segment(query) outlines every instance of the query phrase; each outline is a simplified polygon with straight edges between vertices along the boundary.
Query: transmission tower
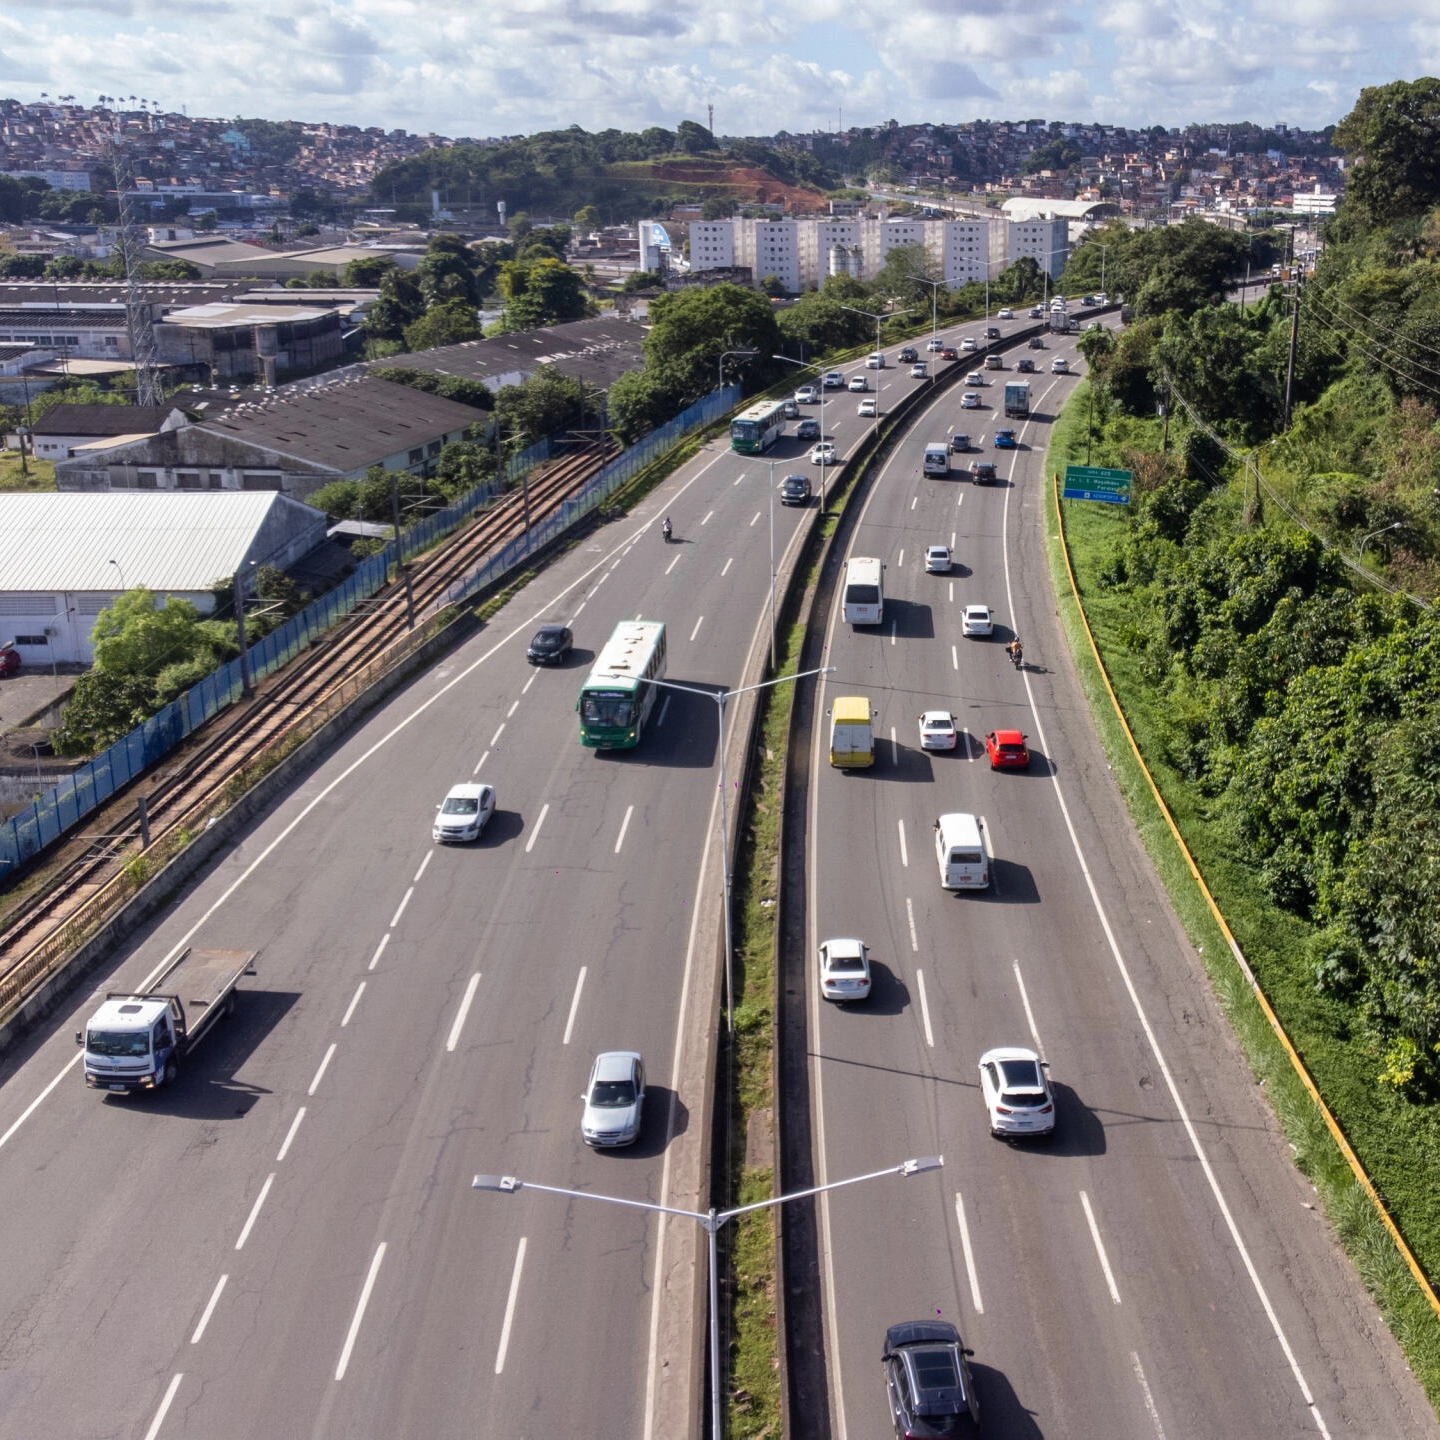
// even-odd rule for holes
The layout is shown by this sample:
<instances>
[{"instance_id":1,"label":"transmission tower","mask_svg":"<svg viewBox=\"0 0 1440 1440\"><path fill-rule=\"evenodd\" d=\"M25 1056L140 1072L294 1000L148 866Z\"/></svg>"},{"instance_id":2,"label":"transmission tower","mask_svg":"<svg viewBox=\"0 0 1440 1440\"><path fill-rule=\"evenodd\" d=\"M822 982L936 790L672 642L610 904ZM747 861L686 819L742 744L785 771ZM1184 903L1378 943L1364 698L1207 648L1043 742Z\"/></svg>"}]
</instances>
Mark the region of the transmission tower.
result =
<instances>
[{"instance_id":1,"label":"transmission tower","mask_svg":"<svg viewBox=\"0 0 1440 1440\"><path fill-rule=\"evenodd\" d=\"M141 253L144 242L135 211L133 174L121 135L118 131L112 141L110 158L117 192L118 220L116 237L124 268L126 318L136 382L136 404L142 406L159 406L164 398L157 349L150 313L141 288Z\"/></svg>"}]
</instances>

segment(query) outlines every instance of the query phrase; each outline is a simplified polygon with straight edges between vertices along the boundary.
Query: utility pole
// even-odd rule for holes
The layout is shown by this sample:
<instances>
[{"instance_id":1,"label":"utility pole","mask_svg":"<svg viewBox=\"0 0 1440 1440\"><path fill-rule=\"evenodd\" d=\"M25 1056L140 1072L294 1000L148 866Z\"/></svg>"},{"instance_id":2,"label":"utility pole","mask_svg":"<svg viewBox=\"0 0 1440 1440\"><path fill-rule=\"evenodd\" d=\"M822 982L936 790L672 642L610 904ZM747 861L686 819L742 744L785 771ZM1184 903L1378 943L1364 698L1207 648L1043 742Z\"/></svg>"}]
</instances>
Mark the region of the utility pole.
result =
<instances>
[{"instance_id":1,"label":"utility pole","mask_svg":"<svg viewBox=\"0 0 1440 1440\"><path fill-rule=\"evenodd\" d=\"M1284 428L1288 429L1290 423L1297 345L1301 282L1296 274L1293 283L1292 308L1292 319L1288 355L1283 420Z\"/></svg>"}]
</instances>

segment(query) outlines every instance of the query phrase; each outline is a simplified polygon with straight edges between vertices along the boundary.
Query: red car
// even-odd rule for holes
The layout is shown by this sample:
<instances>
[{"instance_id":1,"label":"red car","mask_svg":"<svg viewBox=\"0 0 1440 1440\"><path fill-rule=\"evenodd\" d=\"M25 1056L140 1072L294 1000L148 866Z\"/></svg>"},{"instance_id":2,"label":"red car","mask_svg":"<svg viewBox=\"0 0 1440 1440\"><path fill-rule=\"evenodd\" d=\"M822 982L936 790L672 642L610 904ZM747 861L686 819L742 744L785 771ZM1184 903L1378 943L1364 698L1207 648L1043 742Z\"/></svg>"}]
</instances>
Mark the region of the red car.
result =
<instances>
[{"instance_id":1,"label":"red car","mask_svg":"<svg viewBox=\"0 0 1440 1440\"><path fill-rule=\"evenodd\" d=\"M958 358L958 354L954 347L947 346L942 349L940 355L941 360L953 361Z\"/></svg>"},{"instance_id":2,"label":"red car","mask_svg":"<svg viewBox=\"0 0 1440 1440\"><path fill-rule=\"evenodd\" d=\"M0 646L0 678L8 677L16 673L21 667L22 659L18 651L9 644Z\"/></svg>"},{"instance_id":3,"label":"red car","mask_svg":"<svg viewBox=\"0 0 1440 1440\"><path fill-rule=\"evenodd\" d=\"M1030 757L1026 743L1026 736L1017 730L1006 729L989 732L983 739L992 770L1002 768L1025 769L1029 767Z\"/></svg>"}]
</instances>

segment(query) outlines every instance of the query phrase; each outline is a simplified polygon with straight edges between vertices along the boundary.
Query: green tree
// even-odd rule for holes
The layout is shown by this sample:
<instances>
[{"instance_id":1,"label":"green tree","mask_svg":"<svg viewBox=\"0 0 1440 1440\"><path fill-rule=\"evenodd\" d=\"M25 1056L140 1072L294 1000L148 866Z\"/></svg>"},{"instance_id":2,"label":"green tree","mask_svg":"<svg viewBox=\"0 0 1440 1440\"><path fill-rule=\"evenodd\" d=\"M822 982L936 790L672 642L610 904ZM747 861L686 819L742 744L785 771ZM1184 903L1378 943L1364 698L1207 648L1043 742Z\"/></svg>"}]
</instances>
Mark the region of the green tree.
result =
<instances>
[{"instance_id":1,"label":"green tree","mask_svg":"<svg viewBox=\"0 0 1440 1440\"><path fill-rule=\"evenodd\" d=\"M378 288L387 274L398 267L393 257L385 255L359 257L348 262L341 273L340 281L342 288Z\"/></svg>"},{"instance_id":2,"label":"green tree","mask_svg":"<svg viewBox=\"0 0 1440 1440\"><path fill-rule=\"evenodd\" d=\"M214 210L206 210L195 219L194 229L203 234L213 233L218 227L218 216Z\"/></svg>"},{"instance_id":3,"label":"green tree","mask_svg":"<svg viewBox=\"0 0 1440 1440\"><path fill-rule=\"evenodd\" d=\"M652 374L660 388L674 395L680 407L691 402L715 388L717 360L725 350L751 349L764 358L777 352L781 336L770 301L753 290L726 284L702 289L690 289L658 296L650 305L651 328L643 341L647 372Z\"/></svg>"},{"instance_id":4,"label":"green tree","mask_svg":"<svg viewBox=\"0 0 1440 1440\"><path fill-rule=\"evenodd\" d=\"M577 228L590 230L599 227L602 222L600 211L592 204L587 204L580 207L573 216L573 222Z\"/></svg>"},{"instance_id":5,"label":"green tree","mask_svg":"<svg viewBox=\"0 0 1440 1440\"><path fill-rule=\"evenodd\" d=\"M712 133L705 127L693 121L686 120L677 125L676 138L676 148L685 154L698 154L712 152L719 148Z\"/></svg>"},{"instance_id":6,"label":"green tree","mask_svg":"<svg viewBox=\"0 0 1440 1440\"><path fill-rule=\"evenodd\" d=\"M154 678L93 669L78 677L64 711L61 725L51 732L51 743L57 755L72 756L94 754L114 743L154 713L156 686Z\"/></svg>"},{"instance_id":7,"label":"green tree","mask_svg":"<svg viewBox=\"0 0 1440 1440\"><path fill-rule=\"evenodd\" d=\"M804 347L805 357L827 351L849 348L865 343L873 334L873 324L865 317L843 307L848 301L866 296L841 298L828 286L823 290L805 294L777 315L777 325L783 337Z\"/></svg>"},{"instance_id":8,"label":"green tree","mask_svg":"<svg viewBox=\"0 0 1440 1440\"><path fill-rule=\"evenodd\" d=\"M410 351L425 350L481 338L481 329L474 304L463 299L457 298L432 306L419 319L404 327L404 342Z\"/></svg>"},{"instance_id":9,"label":"green tree","mask_svg":"<svg viewBox=\"0 0 1440 1440\"><path fill-rule=\"evenodd\" d=\"M542 363L522 384L503 387L496 398L495 413L504 437L519 437L526 446L563 428L582 427L586 411L584 389L580 381L563 374L552 365Z\"/></svg>"},{"instance_id":10,"label":"green tree","mask_svg":"<svg viewBox=\"0 0 1440 1440\"><path fill-rule=\"evenodd\" d=\"M896 247L890 250L870 286L873 296L883 301L893 300L906 304L914 304L923 299L928 310L932 292L931 285L925 282L944 279L938 268L932 261L923 245Z\"/></svg>"},{"instance_id":11,"label":"green tree","mask_svg":"<svg viewBox=\"0 0 1440 1440\"><path fill-rule=\"evenodd\" d=\"M1334 144L1349 157L1360 157L1347 177L1343 214L1368 228L1423 213L1440 201L1440 79L1423 77L1411 82L1402 81L1363 89L1353 109L1334 130Z\"/></svg>"},{"instance_id":12,"label":"green tree","mask_svg":"<svg viewBox=\"0 0 1440 1440\"><path fill-rule=\"evenodd\" d=\"M381 278L379 299L368 308L363 324L367 336L377 340L396 341L403 339L405 328L419 319L425 310L425 303L416 279L396 267L387 271Z\"/></svg>"},{"instance_id":13,"label":"green tree","mask_svg":"<svg viewBox=\"0 0 1440 1440\"><path fill-rule=\"evenodd\" d=\"M777 298L785 295L786 291L783 283L777 275L767 274L760 279L759 286L761 292L772 298Z\"/></svg>"},{"instance_id":14,"label":"green tree","mask_svg":"<svg viewBox=\"0 0 1440 1440\"><path fill-rule=\"evenodd\" d=\"M494 408L494 395L483 382L466 377L404 367L373 367L370 373L373 377L404 385L488 412Z\"/></svg>"},{"instance_id":15,"label":"green tree","mask_svg":"<svg viewBox=\"0 0 1440 1440\"><path fill-rule=\"evenodd\" d=\"M607 393L607 408L612 431L622 445L630 445L675 416L684 407L676 392L647 370L632 370L620 375L611 385Z\"/></svg>"},{"instance_id":16,"label":"green tree","mask_svg":"<svg viewBox=\"0 0 1440 1440\"><path fill-rule=\"evenodd\" d=\"M154 593L142 587L126 591L98 615L91 632L95 666L120 674L157 676L164 667L193 658L207 659L213 667L229 656L226 651L238 651L238 645L231 642L224 624L201 620L194 604L171 595L158 607Z\"/></svg>"},{"instance_id":17,"label":"green tree","mask_svg":"<svg viewBox=\"0 0 1440 1440\"><path fill-rule=\"evenodd\" d=\"M730 218L734 212L734 201L726 196L717 194L707 197L702 203L702 218L707 221L716 221Z\"/></svg>"},{"instance_id":18,"label":"green tree","mask_svg":"<svg viewBox=\"0 0 1440 1440\"><path fill-rule=\"evenodd\" d=\"M454 501L492 479L496 472L496 458L491 446L465 441L448 444L444 447L437 462L432 488L447 501Z\"/></svg>"},{"instance_id":19,"label":"green tree","mask_svg":"<svg viewBox=\"0 0 1440 1440\"><path fill-rule=\"evenodd\" d=\"M542 258L510 260L501 266L500 285L506 300L503 321L506 330L524 330L583 318L590 309L583 281L578 273L552 256Z\"/></svg>"},{"instance_id":20,"label":"green tree","mask_svg":"<svg viewBox=\"0 0 1440 1440\"><path fill-rule=\"evenodd\" d=\"M471 251L458 234L438 233L430 237L426 254L417 267L416 275L427 309L455 300L463 300L473 307L478 304L480 297L477 291Z\"/></svg>"},{"instance_id":21,"label":"green tree","mask_svg":"<svg viewBox=\"0 0 1440 1440\"><path fill-rule=\"evenodd\" d=\"M141 267L141 277L148 281L176 283L198 282L203 278L199 267L181 258L143 263Z\"/></svg>"}]
</instances>

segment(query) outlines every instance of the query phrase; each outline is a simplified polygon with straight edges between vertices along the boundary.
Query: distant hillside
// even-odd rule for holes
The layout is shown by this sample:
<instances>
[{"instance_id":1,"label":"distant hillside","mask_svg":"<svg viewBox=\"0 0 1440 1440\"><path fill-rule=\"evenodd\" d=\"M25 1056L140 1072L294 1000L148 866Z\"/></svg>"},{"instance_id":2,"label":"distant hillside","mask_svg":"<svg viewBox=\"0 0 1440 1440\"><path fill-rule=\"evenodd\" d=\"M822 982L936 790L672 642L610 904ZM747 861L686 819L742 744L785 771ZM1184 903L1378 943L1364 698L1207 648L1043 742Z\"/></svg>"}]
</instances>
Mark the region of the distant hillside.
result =
<instances>
[{"instance_id":1,"label":"distant hillside","mask_svg":"<svg viewBox=\"0 0 1440 1440\"><path fill-rule=\"evenodd\" d=\"M703 128L686 121L676 133L656 127L639 133L608 130L594 135L577 128L534 135L498 146L461 145L431 149L385 167L374 180L371 192L378 204L430 207L431 191L439 190L443 206L490 209L503 199L510 215L570 216L587 204L597 206L606 220L620 221L652 213L657 202L722 197L741 203L783 203L801 212L821 209L820 191L838 184L836 177L806 151L776 150L740 141L721 148Z\"/></svg>"}]
</instances>

